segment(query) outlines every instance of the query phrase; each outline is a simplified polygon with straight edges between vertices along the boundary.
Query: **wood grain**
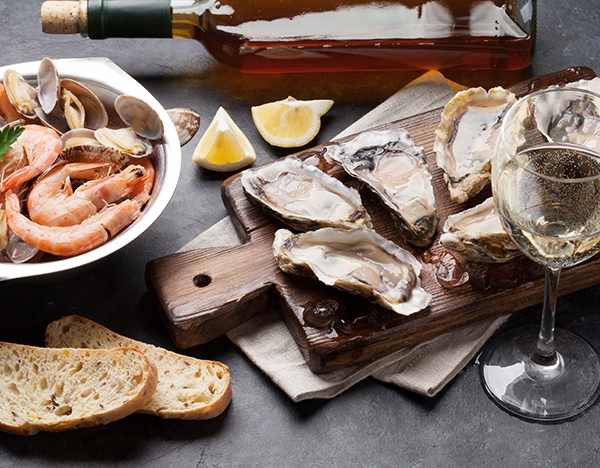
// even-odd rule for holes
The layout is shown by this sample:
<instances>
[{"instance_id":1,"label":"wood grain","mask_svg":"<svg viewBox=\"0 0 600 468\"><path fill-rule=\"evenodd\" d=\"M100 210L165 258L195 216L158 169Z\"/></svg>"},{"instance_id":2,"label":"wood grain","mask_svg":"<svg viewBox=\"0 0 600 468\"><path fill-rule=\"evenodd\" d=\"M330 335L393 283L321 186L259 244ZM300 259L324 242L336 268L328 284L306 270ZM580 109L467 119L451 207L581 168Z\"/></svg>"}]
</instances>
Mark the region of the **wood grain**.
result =
<instances>
[{"instance_id":1,"label":"wood grain","mask_svg":"<svg viewBox=\"0 0 600 468\"><path fill-rule=\"evenodd\" d=\"M488 320L540 303L543 291L543 268L525 259L502 265L489 265L470 263L450 253L438 243L439 234L447 216L478 204L491 195L489 187L469 202L459 206L451 201L433 152L434 131L440 121L440 108L410 118L384 125L379 128L404 127L416 143L423 147L433 175L434 190L440 213L438 232L430 248L418 249L404 243L385 208L367 189L360 189L364 204L374 221L374 227L382 235L413 252L423 263L422 284L433 296L432 304L425 310L407 317L398 315L363 299L325 286L313 280L285 275L277 267L272 252L273 232L284 225L269 218L245 196L239 174L225 181L222 188L223 200L236 226L247 242L234 248L210 249L171 255L149 262L146 269L146 280L150 293L155 300L176 346L181 349L204 343L230 330L273 305L277 307L311 369L315 372L324 372L380 357L392 351L430 339L445 333ZM561 278L560 294L569 293L600 283L600 259L594 259L564 271ZM593 78L595 74L590 68L572 68L517 84L509 88L518 96L552 85ZM322 156L329 143L296 154L302 158L318 158L322 170L350 185L357 185L340 167L326 163Z\"/></svg>"}]
</instances>

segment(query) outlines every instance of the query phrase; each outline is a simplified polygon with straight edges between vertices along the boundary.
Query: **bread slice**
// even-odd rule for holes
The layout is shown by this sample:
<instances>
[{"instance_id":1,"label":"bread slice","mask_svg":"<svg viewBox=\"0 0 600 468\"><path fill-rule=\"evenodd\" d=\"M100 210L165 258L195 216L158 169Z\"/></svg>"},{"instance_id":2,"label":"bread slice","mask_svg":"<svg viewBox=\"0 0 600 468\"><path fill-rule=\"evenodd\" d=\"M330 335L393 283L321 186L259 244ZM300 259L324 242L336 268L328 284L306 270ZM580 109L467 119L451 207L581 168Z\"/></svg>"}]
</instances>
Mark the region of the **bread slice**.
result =
<instances>
[{"instance_id":1,"label":"bread slice","mask_svg":"<svg viewBox=\"0 0 600 468\"><path fill-rule=\"evenodd\" d=\"M46 329L46 347L107 348L126 346L138 349L153 359L158 367L159 379L157 390L150 401L139 410L140 413L153 414L163 418L191 419L198 420L214 418L223 412L231 401L231 385L229 369L226 365L213 361L201 360L182 355L119 335L104 327L88 319L74 315L64 317L51 323Z\"/></svg>"},{"instance_id":2,"label":"bread slice","mask_svg":"<svg viewBox=\"0 0 600 468\"><path fill-rule=\"evenodd\" d=\"M19 435L31 435L41 431L55 432L104 424L120 419L136 411L150 399L157 386L158 377L156 365L142 353L132 348L118 348L109 350L52 349L0 342L0 430Z\"/></svg>"}]
</instances>

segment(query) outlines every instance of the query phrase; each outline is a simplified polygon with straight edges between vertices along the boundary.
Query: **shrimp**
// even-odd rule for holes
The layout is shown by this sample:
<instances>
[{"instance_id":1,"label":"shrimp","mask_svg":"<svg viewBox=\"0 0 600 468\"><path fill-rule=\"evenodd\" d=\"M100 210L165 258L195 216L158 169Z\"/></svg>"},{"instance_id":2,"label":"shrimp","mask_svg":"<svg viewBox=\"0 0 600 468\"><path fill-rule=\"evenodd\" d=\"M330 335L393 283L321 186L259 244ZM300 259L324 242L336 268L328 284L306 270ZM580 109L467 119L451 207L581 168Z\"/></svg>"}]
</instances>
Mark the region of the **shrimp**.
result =
<instances>
[{"instance_id":1,"label":"shrimp","mask_svg":"<svg viewBox=\"0 0 600 468\"><path fill-rule=\"evenodd\" d=\"M143 167L146 171L147 175L141 181L134 189L131 193L131 197L134 199L142 198L149 195L153 187L155 172L154 167L152 163L149 158L146 157L142 158L136 158L136 162Z\"/></svg>"},{"instance_id":2,"label":"shrimp","mask_svg":"<svg viewBox=\"0 0 600 468\"><path fill-rule=\"evenodd\" d=\"M59 256L74 256L87 252L104 244L139 216L144 202L137 200L126 200L121 203L107 207L78 225L63 227L53 227L40 225L32 221L21 213L18 196L11 190L6 192L5 201L5 207L9 228L25 242L44 252Z\"/></svg>"},{"instance_id":3,"label":"shrimp","mask_svg":"<svg viewBox=\"0 0 600 468\"><path fill-rule=\"evenodd\" d=\"M0 191L5 191L30 180L38 176L52 165L58 157L62 149L62 144L59 136L53 129L38 125L26 125L24 131L13 145L13 149L20 148L24 153L27 159L28 164L16 170L0 181Z\"/></svg>"},{"instance_id":4,"label":"shrimp","mask_svg":"<svg viewBox=\"0 0 600 468\"><path fill-rule=\"evenodd\" d=\"M102 163L71 163L56 166L49 171L33 186L30 192L27 203L30 219L36 223L48 226L69 226L79 224L89 217L94 215L104 206L121 199L130 193L148 175L142 166L129 166L124 170L109 177L91 181L84 184L73 191L70 181L71 177L75 178L92 179L98 170L106 165Z\"/></svg>"}]
</instances>

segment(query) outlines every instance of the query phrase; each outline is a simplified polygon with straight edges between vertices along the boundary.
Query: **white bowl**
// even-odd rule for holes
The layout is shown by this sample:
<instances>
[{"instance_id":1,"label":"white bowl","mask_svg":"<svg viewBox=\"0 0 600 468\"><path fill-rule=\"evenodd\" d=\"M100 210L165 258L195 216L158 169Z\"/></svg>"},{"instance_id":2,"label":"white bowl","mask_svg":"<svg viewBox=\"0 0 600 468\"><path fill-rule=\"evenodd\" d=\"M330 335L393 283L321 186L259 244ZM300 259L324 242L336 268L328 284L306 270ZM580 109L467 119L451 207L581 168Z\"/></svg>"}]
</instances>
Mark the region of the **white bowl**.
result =
<instances>
[{"instance_id":1,"label":"white bowl","mask_svg":"<svg viewBox=\"0 0 600 468\"><path fill-rule=\"evenodd\" d=\"M163 123L164 129L163 138L155 142L155 180L152 197L137 220L105 244L89 252L73 257L58 259L54 257L50 260L42 260L36 263L17 264L0 262L0 281L57 273L82 267L107 256L122 248L140 235L158 218L169 202L175 190L181 170L181 150L175 127L164 109L154 97L139 83L107 58L85 58L83 59L58 59L53 61L61 78L70 78L81 82L92 89L104 101L111 101L121 94L129 94L142 99L157 111ZM16 70L28 81L35 86L40 61L36 61L0 67L0 78L6 69Z\"/></svg>"}]
</instances>

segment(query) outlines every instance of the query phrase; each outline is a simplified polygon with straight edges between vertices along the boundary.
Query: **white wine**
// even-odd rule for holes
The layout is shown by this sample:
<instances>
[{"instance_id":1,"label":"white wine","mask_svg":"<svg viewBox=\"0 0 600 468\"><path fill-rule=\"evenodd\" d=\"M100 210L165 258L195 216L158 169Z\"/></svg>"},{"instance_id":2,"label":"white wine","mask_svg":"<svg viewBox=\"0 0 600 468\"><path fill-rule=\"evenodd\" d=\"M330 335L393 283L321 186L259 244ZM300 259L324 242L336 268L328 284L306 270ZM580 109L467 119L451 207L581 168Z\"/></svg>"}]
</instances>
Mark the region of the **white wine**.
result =
<instances>
[{"instance_id":1,"label":"white wine","mask_svg":"<svg viewBox=\"0 0 600 468\"><path fill-rule=\"evenodd\" d=\"M390 70L471 69L517 70L527 67L531 61L535 40L536 0L528 0L290 0L81 0L79 1L46 1L42 6L42 30L49 33L79 33L92 39L115 37L182 38L198 40L217 60L250 73Z\"/></svg>"},{"instance_id":2,"label":"white wine","mask_svg":"<svg viewBox=\"0 0 600 468\"><path fill-rule=\"evenodd\" d=\"M495 188L495 197L503 225L513 239L528 256L537 262L553 268L562 268L579 263L593 256L600 248L600 160L594 153L547 144L535 147L518 154L506 164L498 178Z\"/></svg>"}]
</instances>

